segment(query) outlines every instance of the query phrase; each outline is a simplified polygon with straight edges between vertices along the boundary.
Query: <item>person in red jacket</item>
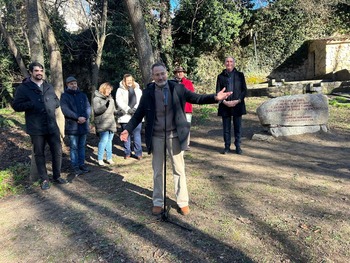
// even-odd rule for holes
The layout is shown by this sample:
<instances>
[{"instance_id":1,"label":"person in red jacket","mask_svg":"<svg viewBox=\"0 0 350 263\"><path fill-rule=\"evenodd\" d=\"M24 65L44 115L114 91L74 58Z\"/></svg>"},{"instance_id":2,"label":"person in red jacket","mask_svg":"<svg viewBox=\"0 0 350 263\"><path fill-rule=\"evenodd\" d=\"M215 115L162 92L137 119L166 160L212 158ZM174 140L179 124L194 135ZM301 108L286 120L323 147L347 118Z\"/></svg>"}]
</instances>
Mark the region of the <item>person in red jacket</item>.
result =
<instances>
[{"instance_id":1,"label":"person in red jacket","mask_svg":"<svg viewBox=\"0 0 350 263\"><path fill-rule=\"evenodd\" d=\"M190 80L185 77L186 70L181 66L177 66L173 72L175 76L175 81L179 83L184 85L186 89L191 90L189 91L195 92L195 90L193 84ZM186 102L185 107L185 111L187 122L189 122L189 124L191 124L193 109L193 107L191 103ZM190 146L190 135L189 133L188 140L188 145L186 150L188 150L190 149L189 144Z\"/></svg>"}]
</instances>

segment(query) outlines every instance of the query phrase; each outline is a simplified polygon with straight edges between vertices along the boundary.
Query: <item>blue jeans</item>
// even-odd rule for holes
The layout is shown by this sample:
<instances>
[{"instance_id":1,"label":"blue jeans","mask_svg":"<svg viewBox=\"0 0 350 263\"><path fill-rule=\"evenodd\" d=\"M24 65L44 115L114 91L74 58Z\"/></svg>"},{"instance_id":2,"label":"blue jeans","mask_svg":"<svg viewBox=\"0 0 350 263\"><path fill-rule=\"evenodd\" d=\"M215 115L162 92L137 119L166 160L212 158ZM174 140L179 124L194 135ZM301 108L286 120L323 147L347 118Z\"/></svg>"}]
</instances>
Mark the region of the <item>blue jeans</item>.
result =
<instances>
[{"instance_id":1,"label":"blue jeans","mask_svg":"<svg viewBox=\"0 0 350 263\"><path fill-rule=\"evenodd\" d=\"M86 134L82 135L68 135L70 142L70 155L71 163L73 167L78 167L84 164L85 160L85 154L86 136L87 138Z\"/></svg>"},{"instance_id":2,"label":"blue jeans","mask_svg":"<svg viewBox=\"0 0 350 263\"><path fill-rule=\"evenodd\" d=\"M231 144L231 119L233 120L233 124L234 130L235 141L234 143L236 147L240 147L241 139L241 126L242 116L222 116L223 126L223 138L224 136L225 149L229 149Z\"/></svg>"},{"instance_id":3,"label":"blue jeans","mask_svg":"<svg viewBox=\"0 0 350 263\"><path fill-rule=\"evenodd\" d=\"M112 158L112 143L114 135L114 133L110 131L105 131L99 133L100 140L98 146L98 161L102 161L103 159L104 153L106 150L106 158L107 160L111 160Z\"/></svg>"},{"instance_id":4,"label":"blue jeans","mask_svg":"<svg viewBox=\"0 0 350 263\"><path fill-rule=\"evenodd\" d=\"M140 123L133 131L131 135L127 137L129 138L128 139L125 143L124 141L124 150L125 156L131 156L131 142L133 138L133 146L135 154L137 157L142 156L141 134L142 124L143 123ZM121 125L123 130L125 129L126 123L122 123Z\"/></svg>"}]
</instances>

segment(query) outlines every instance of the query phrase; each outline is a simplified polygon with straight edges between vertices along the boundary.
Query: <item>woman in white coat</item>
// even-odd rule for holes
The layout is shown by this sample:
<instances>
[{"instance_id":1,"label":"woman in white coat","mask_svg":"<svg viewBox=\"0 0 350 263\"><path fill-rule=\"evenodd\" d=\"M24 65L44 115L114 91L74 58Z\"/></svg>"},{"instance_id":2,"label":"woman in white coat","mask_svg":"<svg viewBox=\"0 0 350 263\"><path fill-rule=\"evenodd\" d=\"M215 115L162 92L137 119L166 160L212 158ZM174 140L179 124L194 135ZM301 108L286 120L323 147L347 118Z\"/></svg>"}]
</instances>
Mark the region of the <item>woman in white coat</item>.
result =
<instances>
[{"instance_id":1,"label":"woman in white coat","mask_svg":"<svg viewBox=\"0 0 350 263\"><path fill-rule=\"evenodd\" d=\"M118 122L122 127L122 131L135 112L139 104L142 95L142 91L138 83L136 82L131 74L125 74L122 81L121 81L116 93L116 102L119 109L126 113L118 118ZM141 131L142 127L142 122L133 130L132 134L124 144L124 149L125 159L132 157L131 143L133 139L133 148L135 156L138 160L142 159Z\"/></svg>"}]
</instances>

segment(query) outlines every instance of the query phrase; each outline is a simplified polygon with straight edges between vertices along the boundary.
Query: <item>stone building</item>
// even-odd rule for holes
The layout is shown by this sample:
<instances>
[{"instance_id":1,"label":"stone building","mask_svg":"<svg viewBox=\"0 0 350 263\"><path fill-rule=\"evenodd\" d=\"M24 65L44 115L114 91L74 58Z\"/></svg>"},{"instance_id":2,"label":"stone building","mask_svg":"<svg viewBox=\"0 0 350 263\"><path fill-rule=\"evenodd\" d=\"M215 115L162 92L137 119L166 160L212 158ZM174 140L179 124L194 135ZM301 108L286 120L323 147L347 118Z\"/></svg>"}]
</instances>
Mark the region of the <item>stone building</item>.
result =
<instances>
[{"instance_id":1,"label":"stone building","mask_svg":"<svg viewBox=\"0 0 350 263\"><path fill-rule=\"evenodd\" d=\"M303 45L282 64L274 70L271 73L268 77L275 80L283 79L287 81L304 80L320 79L334 81L339 81L350 80L350 37L333 37L329 38L319 39L306 41Z\"/></svg>"}]
</instances>

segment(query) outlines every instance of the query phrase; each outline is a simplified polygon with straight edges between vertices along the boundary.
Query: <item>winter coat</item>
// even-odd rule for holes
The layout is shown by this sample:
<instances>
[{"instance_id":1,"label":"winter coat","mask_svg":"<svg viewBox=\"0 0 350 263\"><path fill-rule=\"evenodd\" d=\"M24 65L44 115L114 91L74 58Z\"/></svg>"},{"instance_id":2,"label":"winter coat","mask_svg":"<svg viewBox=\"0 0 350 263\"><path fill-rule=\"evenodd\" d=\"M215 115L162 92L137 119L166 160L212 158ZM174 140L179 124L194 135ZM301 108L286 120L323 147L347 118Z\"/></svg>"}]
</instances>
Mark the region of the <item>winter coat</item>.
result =
<instances>
[{"instance_id":1,"label":"winter coat","mask_svg":"<svg viewBox=\"0 0 350 263\"><path fill-rule=\"evenodd\" d=\"M60 102L56 94L52 85L46 82L43 82L43 93L39 88L36 83L32 82L29 78L23 80L22 84L17 87L12 105L13 109L18 112L25 112L26 132L30 135L45 135L60 132L56 121L56 117L55 113L56 109L60 106Z\"/></svg>"},{"instance_id":2,"label":"winter coat","mask_svg":"<svg viewBox=\"0 0 350 263\"><path fill-rule=\"evenodd\" d=\"M116 110L114 101L111 95L107 96L103 95L99 91L95 91L93 100L93 104L94 116L95 120L96 132L98 133L106 131L116 132L117 128L116 122L115 118Z\"/></svg>"},{"instance_id":3,"label":"winter coat","mask_svg":"<svg viewBox=\"0 0 350 263\"><path fill-rule=\"evenodd\" d=\"M62 111L65 117L65 135L81 135L89 133L89 120L91 112L91 107L86 94L82 92L78 89L79 90L73 90L66 88L64 93L61 96L60 102ZM82 124L77 123L79 117L86 117L86 122Z\"/></svg>"},{"instance_id":4,"label":"winter coat","mask_svg":"<svg viewBox=\"0 0 350 263\"><path fill-rule=\"evenodd\" d=\"M229 96L229 97L226 101L238 100L239 99L242 101L234 107L228 107L222 103L219 104L218 112L218 116L241 116L246 114L246 109L244 99L247 93L247 89L244 74L234 69L233 72L233 94ZM225 69L223 72L217 76L216 91L217 93L225 87L227 92L229 84L229 75Z\"/></svg>"},{"instance_id":5,"label":"winter coat","mask_svg":"<svg viewBox=\"0 0 350 263\"><path fill-rule=\"evenodd\" d=\"M116 95L116 102L118 109L119 109L126 113L118 118L118 123L128 123L132 116L127 111L131 108L128 106L129 98L129 93L127 87L125 87L121 81L117 90ZM135 86L136 104L133 108L137 108L139 104L142 95L142 91L140 88L139 84L135 82Z\"/></svg>"},{"instance_id":6,"label":"winter coat","mask_svg":"<svg viewBox=\"0 0 350 263\"><path fill-rule=\"evenodd\" d=\"M181 84L182 84L189 90L193 92L195 91L194 88L193 83L188 79L184 77L184 78L181 79ZM185 106L185 112L188 113L192 113L193 111L193 107L191 103L186 103Z\"/></svg>"},{"instance_id":7,"label":"winter coat","mask_svg":"<svg viewBox=\"0 0 350 263\"><path fill-rule=\"evenodd\" d=\"M184 108L186 102L197 104L204 104L215 103L215 94L209 95L200 95L192 92L185 88L184 86L173 81L168 81L170 91L172 95L172 102L174 111L174 119L178 136L182 150L187 149L187 139L190 129L190 124L187 122ZM145 140L148 153L151 153L152 149L152 144L153 128L155 120L156 109L155 100L155 83L150 83L144 91L138 107L135 113L125 128L130 134L145 116Z\"/></svg>"}]
</instances>

